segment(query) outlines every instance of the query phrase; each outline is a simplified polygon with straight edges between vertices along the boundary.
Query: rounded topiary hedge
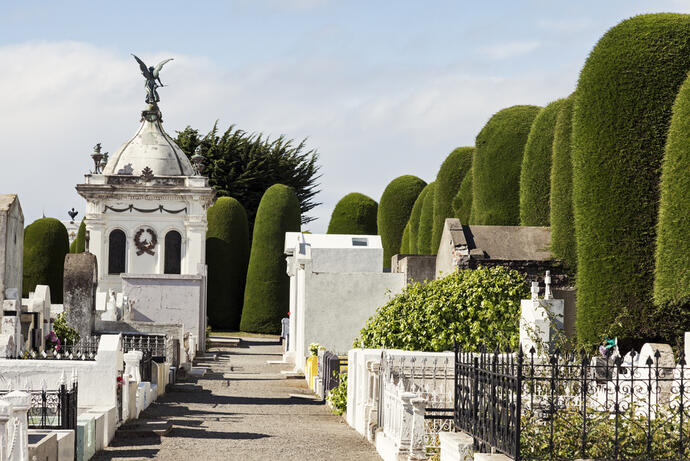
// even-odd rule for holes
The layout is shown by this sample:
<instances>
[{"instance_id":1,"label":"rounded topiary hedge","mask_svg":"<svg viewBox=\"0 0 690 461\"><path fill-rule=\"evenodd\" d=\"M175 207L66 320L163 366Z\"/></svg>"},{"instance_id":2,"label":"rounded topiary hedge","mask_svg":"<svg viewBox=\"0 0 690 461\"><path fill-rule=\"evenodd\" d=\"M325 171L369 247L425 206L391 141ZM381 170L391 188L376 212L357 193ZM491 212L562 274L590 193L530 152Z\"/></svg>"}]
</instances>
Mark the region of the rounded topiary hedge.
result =
<instances>
[{"instance_id":1,"label":"rounded topiary hedge","mask_svg":"<svg viewBox=\"0 0 690 461\"><path fill-rule=\"evenodd\" d=\"M434 199L434 215L431 246L431 254L436 254L439 246L443 230L445 219L454 216L452 204L453 200L456 195L467 172L471 170L472 159L474 151L474 147L459 147L450 153L441 166L439 170L435 181L436 185Z\"/></svg>"},{"instance_id":2,"label":"rounded topiary hedge","mask_svg":"<svg viewBox=\"0 0 690 461\"><path fill-rule=\"evenodd\" d=\"M264 193L258 208L254 227L240 327L242 331L261 333L280 333L280 320L288 315L289 304L289 278L286 272L286 262L284 253L285 233L300 231L300 204L293 188L280 184L275 184Z\"/></svg>"},{"instance_id":3,"label":"rounded topiary hedge","mask_svg":"<svg viewBox=\"0 0 690 461\"><path fill-rule=\"evenodd\" d=\"M354 346L369 348L387 348L422 351L443 351L452 350L454 340L461 349L478 351L481 347L515 350L518 346L519 336L520 301L529 295L529 288L522 273L499 266L491 268L479 268L475 270L462 270L437 280L423 283L413 283L406 286L403 291L378 309L375 315L368 320Z\"/></svg>"},{"instance_id":4,"label":"rounded topiary hedge","mask_svg":"<svg viewBox=\"0 0 690 461\"><path fill-rule=\"evenodd\" d=\"M415 200L426 185L422 179L411 175L404 175L395 179L388 184L381 197L377 217L378 231L381 237L384 251L384 267L389 269L392 256L399 253L404 229L410 217Z\"/></svg>"},{"instance_id":5,"label":"rounded topiary hedge","mask_svg":"<svg viewBox=\"0 0 690 461\"><path fill-rule=\"evenodd\" d=\"M422 205L417 233L417 253L422 255L427 254L431 254L431 244L433 229L434 206L436 187L436 183L433 182L428 185L428 189Z\"/></svg>"},{"instance_id":6,"label":"rounded topiary hedge","mask_svg":"<svg viewBox=\"0 0 690 461\"><path fill-rule=\"evenodd\" d=\"M520 225L525 226L550 226L549 199L550 195L552 154L555 128L557 117L565 99L560 99L549 104L541 110L534 120L525 147L522 163L520 179Z\"/></svg>"},{"instance_id":7,"label":"rounded topiary hedge","mask_svg":"<svg viewBox=\"0 0 690 461\"><path fill-rule=\"evenodd\" d=\"M652 300L655 246L661 164L674 101L690 67L690 16L664 13L637 16L622 22L608 31L599 41L589 55L578 81L573 119L573 194L578 263L577 324L578 337L582 342L596 343L606 334L622 337L643 335L653 327L648 320L653 307Z\"/></svg>"},{"instance_id":8,"label":"rounded topiary hedge","mask_svg":"<svg viewBox=\"0 0 690 461\"><path fill-rule=\"evenodd\" d=\"M659 213L657 232L656 257L654 289L654 298L657 304L677 304L690 303L690 78L687 78L681 88L675 102L662 165Z\"/></svg>"},{"instance_id":9,"label":"rounded topiary hedge","mask_svg":"<svg viewBox=\"0 0 690 461\"><path fill-rule=\"evenodd\" d=\"M405 226L401 242L401 246L400 253L403 254L411 254L410 245L410 225L409 220L406 226Z\"/></svg>"},{"instance_id":10,"label":"rounded topiary hedge","mask_svg":"<svg viewBox=\"0 0 690 461\"><path fill-rule=\"evenodd\" d=\"M36 285L49 285L51 294L51 300L58 304L62 303L63 295L63 277L65 256L69 251L69 239L67 230L61 222L54 218L40 218L25 228L24 236L22 297L28 297L29 293L35 290Z\"/></svg>"},{"instance_id":11,"label":"rounded topiary hedge","mask_svg":"<svg viewBox=\"0 0 690 461\"><path fill-rule=\"evenodd\" d=\"M418 248L418 233L422 210L425 198L431 187L432 183L426 185L420 193L415 201L410 217L409 222L410 227L409 230L409 246L411 254L420 254Z\"/></svg>"},{"instance_id":12,"label":"rounded topiary hedge","mask_svg":"<svg viewBox=\"0 0 690 461\"><path fill-rule=\"evenodd\" d=\"M236 199L229 197L221 197L207 211L208 228L206 236L206 262L208 266L208 283L207 308L209 324L214 330L237 330L240 324L249 257L249 234L247 214L243 206Z\"/></svg>"},{"instance_id":13,"label":"rounded topiary hedge","mask_svg":"<svg viewBox=\"0 0 690 461\"><path fill-rule=\"evenodd\" d=\"M81 253L85 251L85 236L86 230L85 226L85 222L83 218L78 229L77 235L75 239L72 243L69 248L69 253Z\"/></svg>"},{"instance_id":14,"label":"rounded topiary hedge","mask_svg":"<svg viewBox=\"0 0 690 461\"><path fill-rule=\"evenodd\" d=\"M489 225L519 225L520 221L520 174L524 149L533 122L540 110L538 106L520 105L506 108L493 115L476 137L476 149L472 164L473 190L472 224Z\"/></svg>"},{"instance_id":15,"label":"rounded topiary hedge","mask_svg":"<svg viewBox=\"0 0 690 461\"><path fill-rule=\"evenodd\" d=\"M564 261L569 267L574 269L577 263L576 259L575 236L572 194L572 162L571 157L572 135L572 115L575 95L571 95L569 98L565 99L557 117L554 133L551 173L550 202L551 250L555 257Z\"/></svg>"},{"instance_id":16,"label":"rounded topiary hedge","mask_svg":"<svg viewBox=\"0 0 690 461\"><path fill-rule=\"evenodd\" d=\"M377 216L378 204L372 198L360 193L350 193L343 197L336 205L332 213L327 232L329 234L346 234L369 235L377 235Z\"/></svg>"},{"instance_id":17,"label":"rounded topiary hedge","mask_svg":"<svg viewBox=\"0 0 690 461\"><path fill-rule=\"evenodd\" d=\"M453 201L453 208L454 216L459 219L462 224L469 224L470 220L472 204L472 187L473 183L471 169L465 176L457 193Z\"/></svg>"}]
</instances>

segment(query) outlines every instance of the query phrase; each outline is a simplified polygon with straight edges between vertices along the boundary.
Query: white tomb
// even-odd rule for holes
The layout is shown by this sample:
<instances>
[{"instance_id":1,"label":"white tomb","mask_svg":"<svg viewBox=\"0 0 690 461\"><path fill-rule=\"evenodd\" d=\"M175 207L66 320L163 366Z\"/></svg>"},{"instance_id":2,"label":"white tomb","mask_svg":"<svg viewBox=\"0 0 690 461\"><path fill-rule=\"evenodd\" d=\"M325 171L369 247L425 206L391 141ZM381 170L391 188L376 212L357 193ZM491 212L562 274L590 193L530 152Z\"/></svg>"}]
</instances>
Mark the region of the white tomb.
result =
<instances>
[{"instance_id":1,"label":"white tomb","mask_svg":"<svg viewBox=\"0 0 690 461\"><path fill-rule=\"evenodd\" d=\"M543 298L539 298L539 282L532 282L531 291L531 300L521 300L521 311L519 336L521 345L526 354L533 346L537 352L548 352L553 348L558 332L563 330L564 320L564 301L560 299L553 299L551 288L551 279L549 271L546 271L545 282L545 292Z\"/></svg>"}]
</instances>

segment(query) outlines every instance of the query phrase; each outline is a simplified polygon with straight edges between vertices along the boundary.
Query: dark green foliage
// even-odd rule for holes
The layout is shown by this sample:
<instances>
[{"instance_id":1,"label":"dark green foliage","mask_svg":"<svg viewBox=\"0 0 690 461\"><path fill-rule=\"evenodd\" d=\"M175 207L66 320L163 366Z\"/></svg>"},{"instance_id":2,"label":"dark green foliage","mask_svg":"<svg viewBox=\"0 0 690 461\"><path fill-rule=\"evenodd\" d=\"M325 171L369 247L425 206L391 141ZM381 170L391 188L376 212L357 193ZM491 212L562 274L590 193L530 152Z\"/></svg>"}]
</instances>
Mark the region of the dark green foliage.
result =
<instances>
[{"instance_id":1,"label":"dark green foliage","mask_svg":"<svg viewBox=\"0 0 690 461\"><path fill-rule=\"evenodd\" d=\"M454 339L462 350L476 350L484 346L490 349L497 347L516 350L519 339L520 300L530 295L528 285L520 272L500 266L473 270L463 270L434 281L409 284L403 291L377 310L376 314L368 320L354 346L369 348L386 348L421 351L444 351L452 349Z\"/></svg>"},{"instance_id":2,"label":"dark green foliage","mask_svg":"<svg viewBox=\"0 0 690 461\"><path fill-rule=\"evenodd\" d=\"M552 154L555 128L557 117L565 99L560 99L549 104L541 110L534 120L525 147L521 170L520 183L520 225L525 226L550 226L549 200L550 194Z\"/></svg>"},{"instance_id":3,"label":"dark green foliage","mask_svg":"<svg viewBox=\"0 0 690 461\"><path fill-rule=\"evenodd\" d=\"M336 205L331 216L327 233L330 234L346 234L377 235L377 214L378 204L374 200L367 196L360 193L350 193L341 199Z\"/></svg>"},{"instance_id":4,"label":"dark green foliage","mask_svg":"<svg viewBox=\"0 0 690 461\"><path fill-rule=\"evenodd\" d=\"M402 238L401 245L400 253L403 254L411 254L410 245L410 224L409 220L406 226L405 226Z\"/></svg>"},{"instance_id":5,"label":"dark green foliage","mask_svg":"<svg viewBox=\"0 0 690 461\"><path fill-rule=\"evenodd\" d=\"M690 304L690 79L686 79L680 90L673 107L673 114L664 153L661 180L659 214L657 232L656 263L654 289L654 299L658 303Z\"/></svg>"},{"instance_id":6,"label":"dark green foliage","mask_svg":"<svg viewBox=\"0 0 690 461\"><path fill-rule=\"evenodd\" d=\"M472 198L473 176L471 170L465 176L457 193L453 201L454 216L459 219L462 224L469 224L472 205Z\"/></svg>"},{"instance_id":7,"label":"dark green foliage","mask_svg":"<svg viewBox=\"0 0 690 461\"><path fill-rule=\"evenodd\" d=\"M294 189L299 201L302 215L302 224L314 220L305 213L320 204L313 201L314 196L319 193L317 181L319 177L318 155L315 149L307 150L305 140L297 143L282 136L272 140L260 134L250 134L231 126L220 136L215 124L213 128L207 135L202 137L198 131L189 127L178 133L176 142L188 156L193 155L195 148L201 144L205 168L204 173L209 179L218 196L230 196L242 203L247 213L250 231L253 227L258 206L265 191L274 184L286 184Z\"/></svg>"},{"instance_id":8,"label":"dark green foliage","mask_svg":"<svg viewBox=\"0 0 690 461\"><path fill-rule=\"evenodd\" d=\"M431 254L431 243L433 228L433 212L436 187L436 183L433 182L429 184L428 190L423 203L417 233L417 254Z\"/></svg>"},{"instance_id":9,"label":"dark green foliage","mask_svg":"<svg viewBox=\"0 0 690 461\"><path fill-rule=\"evenodd\" d=\"M571 96L565 100L557 117L554 136L551 175L550 204L551 249L554 256L562 260L570 267L574 269L576 265L575 231L574 224L572 194L572 162L571 157L572 135L572 115L575 95Z\"/></svg>"},{"instance_id":10,"label":"dark green foliage","mask_svg":"<svg viewBox=\"0 0 690 461\"><path fill-rule=\"evenodd\" d=\"M419 254L418 247L418 234L420 219L425 198L431 187L431 184L427 184L420 193L415 201L409 220L409 239L410 237L409 248L411 254Z\"/></svg>"},{"instance_id":11,"label":"dark green foliage","mask_svg":"<svg viewBox=\"0 0 690 461\"><path fill-rule=\"evenodd\" d=\"M298 198L291 187L279 184L270 187L264 195L259 205L253 235L240 327L242 331L261 333L280 333L280 320L288 315L289 304L289 278L286 272L286 262L284 252L285 233L300 231L300 207Z\"/></svg>"},{"instance_id":12,"label":"dark green foliage","mask_svg":"<svg viewBox=\"0 0 690 461\"><path fill-rule=\"evenodd\" d=\"M208 266L208 297L207 308L209 323L214 330L237 330L240 323L249 258L249 235L246 211L236 199L229 197L221 197L207 210L208 227L206 245L206 262Z\"/></svg>"},{"instance_id":13,"label":"dark green foliage","mask_svg":"<svg viewBox=\"0 0 690 461\"><path fill-rule=\"evenodd\" d=\"M29 292L35 291L36 285L49 285L52 303L62 304L63 292L63 276L65 255L69 252L69 240L66 228L60 221L54 218L42 218L35 221L26 228L24 234L23 275L23 297L28 297Z\"/></svg>"},{"instance_id":14,"label":"dark green foliage","mask_svg":"<svg viewBox=\"0 0 690 461\"><path fill-rule=\"evenodd\" d=\"M434 199L434 214L431 245L431 253L436 254L439 246L446 218L450 218L454 216L452 202L458 191L468 171L471 171L472 158L474 151L474 147L459 147L450 153L441 166L438 173L435 181L436 185Z\"/></svg>"},{"instance_id":15,"label":"dark green foliage","mask_svg":"<svg viewBox=\"0 0 690 461\"><path fill-rule=\"evenodd\" d=\"M473 180L473 203L471 215L471 224L490 225L520 225L520 174L524 149L533 121L541 109L536 106L523 105L506 108L493 115L477 136L475 153L472 164Z\"/></svg>"},{"instance_id":16,"label":"dark green foliage","mask_svg":"<svg viewBox=\"0 0 690 461\"><path fill-rule=\"evenodd\" d=\"M596 343L612 329L620 337L633 336L640 338L643 331L653 328L649 321L653 308L652 299L656 232L661 164L674 101L690 67L690 16L677 14L652 14L638 16L624 21L607 32L596 45L587 60L578 81L573 119L573 194L578 265L577 324L578 340L587 343Z\"/></svg>"},{"instance_id":17,"label":"dark green foliage","mask_svg":"<svg viewBox=\"0 0 690 461\"><path fill-rule=\"evenodd\" d=\"M81 223L78 229L77 235L75 239L70 246L69 253L81 253L85 251L85 236L86 230L85 225L85 221L82 219Z\"/></svg>"},{"instance_id":18,"label":"dark green foliage","mask_svg":"<svg viewBox=\"0 0 690 461\"><path fill-rule=\"evenodd\" d=\"M392 256L400 252L402 236L406 225L410 217L414 202L427 184L417 176L405 175L397 178L390 182L382 194L377 214L378 231L381 236L384 253L384 267L389 269Z\"/></svg>"}]
</instances>

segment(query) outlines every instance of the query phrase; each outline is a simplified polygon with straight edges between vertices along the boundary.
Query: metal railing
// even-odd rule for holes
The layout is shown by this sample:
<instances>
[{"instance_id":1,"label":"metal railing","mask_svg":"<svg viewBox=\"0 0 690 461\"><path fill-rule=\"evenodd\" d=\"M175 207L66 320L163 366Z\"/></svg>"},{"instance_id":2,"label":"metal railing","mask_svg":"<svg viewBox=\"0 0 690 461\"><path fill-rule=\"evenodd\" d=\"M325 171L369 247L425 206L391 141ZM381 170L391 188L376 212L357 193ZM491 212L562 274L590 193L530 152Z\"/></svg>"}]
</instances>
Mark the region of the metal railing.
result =
<instances>
[{"instance_id":1,"label":"metal railing","mask_svg":"<svg viewBox=\"0 0 690 461\"><path fill-rule=\"evenodd\" d=\"M24 390L31 395L31 406L28 412L28 424L30 429L71 429L76 431L77 426L78 404L77 398L78 392L78 385L74 380L69 388L67 384L60 384L57 390ZM0 391L0 397L10 391Z\"/></svg>"},{"instance_id":2,"label":"metal railing","mask_svg":"<svg viewBox=\"0 0 690 461\"><path fill-rule=\"evenodd\" d=\"M167 337L164 335L132 333L123 333L122 341L123 351L125 353L136 350L142 352L142 358L139 364L140 373L142 381L152 382L152 362L166 362Z\"/></svg>"},{"instance_id":3,"label":"metal railing","mask_svg":"<svg viewBox=\"0 0 690 461\"><path fill-rule=\"evenodd\" d=\"M682 355L677 366L668 355L663 357L658 350L643 357L633 352L623 357L606 358L600 357L590 358L584 351L579 353L539 355L532 349L527 353L465 352L455 349L455 426L471 435L475 441L475 449L487 452L497 451L518 460L645 460L690 459L690 387L688 383L690 372Z\"/></svg>"},{"instance_id":4,"label":"metal railing","mask_svg":"<svg viewBox=\"0 0 690 461\"><path fill-rule=\"evenodd\" d=\"M321 379L323 384L323 393L322 397L324 402L329 392L339 386L340 382L340 374L347 366L347 357L340 357L329 351L323 353L321 361L318 365Z\"/></svg>"},{"instance_id":5,"label":"metal railing","mask_svg":"<svg viewBox=\"0 0 690 461\"><path fill-rule=\"evenodd\" d=\"M74 343L66 340L59 345L50 350L39 352L32 350L19 356L9 357L16 359L39 360L73 360L92 361L96 359L97 354L100 341L100 336L84 336Z\"/></svg>"}]
</instances>

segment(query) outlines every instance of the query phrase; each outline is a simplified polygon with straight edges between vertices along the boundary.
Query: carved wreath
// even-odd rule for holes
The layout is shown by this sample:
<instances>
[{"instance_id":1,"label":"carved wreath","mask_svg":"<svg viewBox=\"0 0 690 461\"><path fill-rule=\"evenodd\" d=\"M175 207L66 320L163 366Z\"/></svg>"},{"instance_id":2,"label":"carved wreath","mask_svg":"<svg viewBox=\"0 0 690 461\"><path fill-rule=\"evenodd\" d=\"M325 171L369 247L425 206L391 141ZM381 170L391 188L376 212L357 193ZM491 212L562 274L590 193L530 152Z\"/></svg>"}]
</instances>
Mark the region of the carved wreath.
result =
<instances>
[{"instance_id":1,"label":"carved wreath","mask_svg":"<svg viewBox=\"0 0 690 461\"><path fill-rule=\"evenodd\" d=\"M157 243L157 239L156 235L154 231L150 229L141 229L137 231L134 237L134 241L137 249L137 256L147 253L154 256L154 249ZM141 241L141 235L146 231L151 237L150 241Z\"/></svg>"}]
</instances>

